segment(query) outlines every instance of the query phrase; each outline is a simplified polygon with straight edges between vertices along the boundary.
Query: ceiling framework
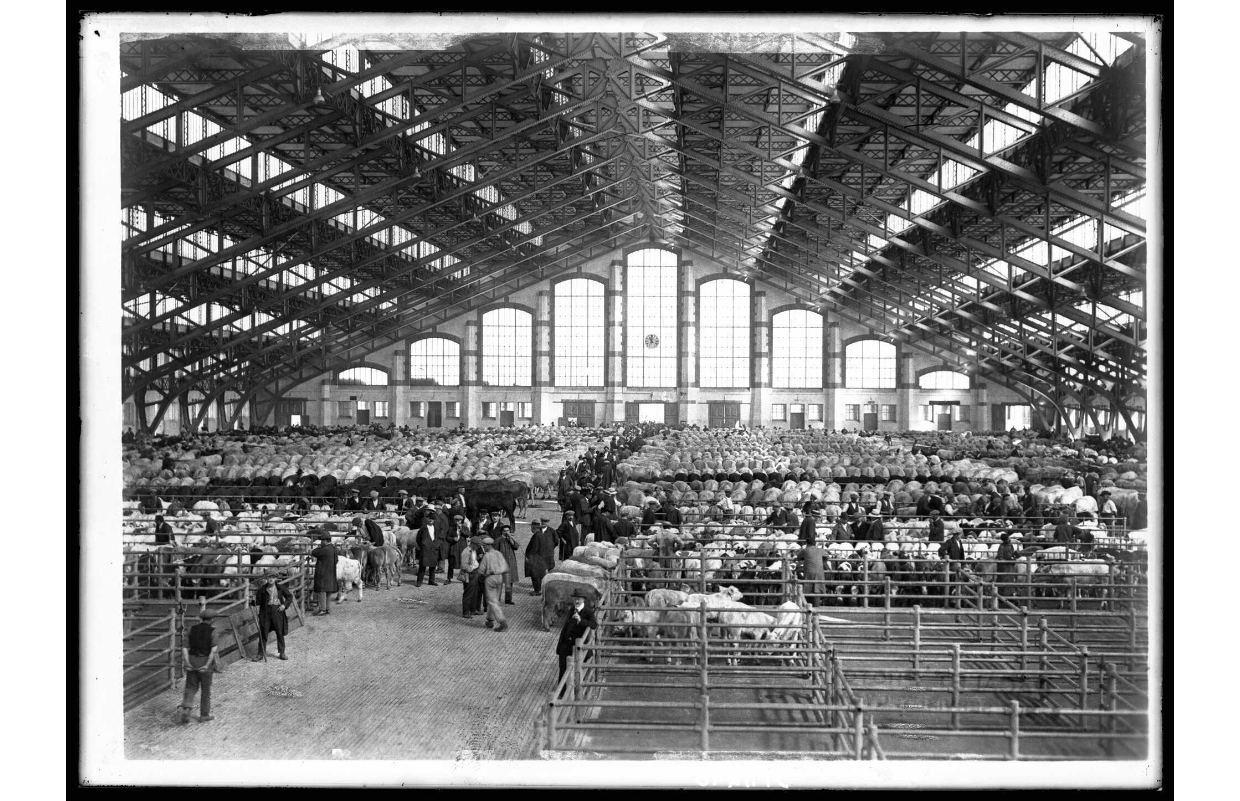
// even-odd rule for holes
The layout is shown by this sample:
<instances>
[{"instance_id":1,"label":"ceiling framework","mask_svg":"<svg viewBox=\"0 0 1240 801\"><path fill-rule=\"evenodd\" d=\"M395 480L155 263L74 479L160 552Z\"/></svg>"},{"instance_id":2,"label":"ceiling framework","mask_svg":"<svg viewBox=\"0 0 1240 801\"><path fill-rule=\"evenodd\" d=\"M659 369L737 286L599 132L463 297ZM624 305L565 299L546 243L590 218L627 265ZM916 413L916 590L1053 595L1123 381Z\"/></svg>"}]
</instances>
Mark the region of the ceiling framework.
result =
<instances>
[{"instance_id":1,"label":"ceiling framework","mask_svg":"<svg viewBox=\"0 0 1240 801\"><path fill-rule=\"evenodd\" d=\"M1145 188L1144 42L1139 36L1111 63L1068 33L752 34L539 33L368 40L342 35L314 50L196 35L134 40L121 44L122 91L151 87L167 100L122 117L122 208L147 222L129 229L122 244L123 392L143 405L151 390L161 399L143 418L156 420L184 392L275 399L281 390L627 244L652 240L681 248L787 291L804 302L1058 407L1103 397L1116 410L1144 392L1146 220L1119 205ZM1052 83L1055 71L1075 79L1072 92ZM285 169L268 175L259 166L274 156ZM1000 144L987 140L995 126L1007 131ZM184 241L203 248L186 257Z\"/></svg>"}]
</instances>

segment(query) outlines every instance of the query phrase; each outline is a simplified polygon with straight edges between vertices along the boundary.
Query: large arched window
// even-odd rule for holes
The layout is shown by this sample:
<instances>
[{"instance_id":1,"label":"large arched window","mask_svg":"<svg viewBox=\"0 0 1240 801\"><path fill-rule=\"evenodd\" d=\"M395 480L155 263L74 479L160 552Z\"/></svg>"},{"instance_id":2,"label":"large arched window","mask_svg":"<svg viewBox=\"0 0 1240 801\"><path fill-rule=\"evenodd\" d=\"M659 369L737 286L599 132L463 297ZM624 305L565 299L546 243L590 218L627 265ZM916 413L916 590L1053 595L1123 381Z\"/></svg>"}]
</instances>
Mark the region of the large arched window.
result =
<instances>
[{"instance_id":1,"label":"large arched window","mask_svg":"<svg viewBox=\"0 0 1240 801\"><path fill-rule=\"evenodd\" d=\"M388 372L380 369L368 367L358 367L340 371L336 383L344 385L359 385L386 386L389 382Z\"/></svg>"},{"instance_id":2,"label":"large arched window","mask_svg":"<svg viewBox=\"0 0 1240 801\"><path fill-rule=\"evenodd\" d=\"M554 356L555 374L553 383L558 386L602 386L604 382L605 340L604 287L602 282L588 279L569 279L556 284L554 291Z\"/></svg>"},{"instance_id":3,"label":"large arched window","mask_svg":"<svg viewBox=\"0 0 1240 801\"><path fill-rule=\"evenodd\" d=\"M875 339L864 339L848 345L845 350L845 387L849 389L894 389L896 385L896 350L894 345Z\"/></svg>"},{"instance_id":4,"label":"large arched window","mask_svg":"<svg viewBox=\"0 0 1240 801\"><path fill-rule=\"evenodd\" d=\"M484 313L482 321L482 384L489 386L532 386L532 330L530 313L511 307L504 307Z\"/></svg>"},{"instance_id":5,"label":"large arched window","mask_svg":"<svg viewBox=\"0 0 1240 801\"><path fill-rule=\"evenodd\" d=\"M805 309L793 309L775 314L772 319L772 374L773 386L779 388L821 388L823 384L823 320L820 314Z\"/></svg>"},{"instance_id":6,"label":"large arched window","mask_svg":"<svg viewBox=\"0 0 1240 801\"><path fill-rule=\"evenodd\" d=\"M459 386L460 382L460 347L457 342L441 337L429 337L415 341L410 344L410 382L415 385Z\"/></svg>"},{"instance_id":7,"label":"large arched window","mask_svg":"<svg viewBox=\"0 0 1240 801\"><path fill-rule=\"evenodd\" d=\"M677 384L678 310L678 258L675 253L661 249L649 248L631 253L627 258L626 289L626 327L625 346L627 385L633 387L673 387Z\"/></svg>"},{"instance_id":8,"label":"large arched window","mask_svg":"<svg viewBox=\"0 0 1240 801\"><path fill-rule=\"evenodd\" d=\"M745 282L729 279L707 281L701 285L699 295L699 385L705 387L747 387L750 382L750 287Z\"/></svg>"},{"instance_id":9,"label":"large arched window","mask_svg":"<svg viewBox=\"0 0 1240 801\"><path fill-rule=\"evenodd\" d=\"M970 381L967 375L959 372L946 370L937 370L919 376L919 388L923 390L968 390L970 386Z\"/></svg>"}]
</instances>

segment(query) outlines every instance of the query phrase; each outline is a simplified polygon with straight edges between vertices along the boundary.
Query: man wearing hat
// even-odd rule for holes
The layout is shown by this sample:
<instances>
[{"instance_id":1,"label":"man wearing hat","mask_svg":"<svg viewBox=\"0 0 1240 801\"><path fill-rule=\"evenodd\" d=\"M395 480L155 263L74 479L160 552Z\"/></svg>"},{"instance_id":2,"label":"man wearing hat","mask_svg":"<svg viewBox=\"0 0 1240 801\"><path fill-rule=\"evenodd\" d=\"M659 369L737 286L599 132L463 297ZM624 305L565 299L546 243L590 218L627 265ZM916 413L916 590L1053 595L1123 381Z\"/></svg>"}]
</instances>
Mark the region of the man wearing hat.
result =
<instances>
[{"instance_id":1,"label":"man wearing hat","mask_svg":"<svg viewBox=\"0 0 1240 801\"><path fill-rule=\"evenodd\" d=\"M613 518L617 515L617 509L616 498L617 494L616 490L610 487L608 487L602 491L602 496L596 507Z\"/></svg>"},{"instance_id":2,"label":"man wearing hat","mask_svg":"<svg viewBox=\"0 0 1240 801\"><path fill-rule=\"evenodd\" d=\"M885 528L880 514L878 508L873 508L868 512L869 524L866 533L866 538L871 541L875 541L882 542L885 538Z\"/></svg>"},{"instance_id":3,"label":"man wearing hat","mask_svg":"<svg viewBox=\"0 0 1240 801\"><path fill-rule=\"evenodd\" d=\"M331 535L318 529L320 545L309 553L315 560L313 584L313 591L317 600L318 609L313 615L320 616L330 614L330 594L338 592L339 588L337 582L337 549L331 544Z\"/></svg>"},{"instance_id":4,"label":"man wearing hat","mask_svg":"<svg viewBox=\"0 0 1240 801\"><path fill-rule=\"evenodd\" d=\"M444 523L444 557L446 561L446 581L451 582L460 562L461 552L467 543L468 531L463 515L455 514L449 517L441 513L435 519Z\"/></svg>"},{"instance_id":5,"label":"man wearing hat","mask_svg":"<svg viewBox=\"0 0 1240 801\"><path fill-rule=\"evenodd\" d=\"M630 511L626 513L622 508L619 518L614 522L612 530L612 541L616 542L623 538L631 542L635 534L635 528L632 521L632 517L633 513Z\"/></svg>"},{"instance_id":6,"label":"man wearing hat","mask_svg":"<svg viewBox=\"0 0 1240 801\"><path fill-rule=\"evenodd\" d=\"M654 498L647 498L640 523L641 533L648 533L651 527L656 526L660 524L658 509L660 504L658 500Z\"/></svg>"},{"instance_id":7,"label":"man wearing hat","mask_svg":"<svg viewBox=\"0 0 1240 801\"><path fill-rule=\"evenodd\" d=\"M285 636L287 632L287 608L293 604L292 594L286 587L277 583L275 571L270 571L265 574L263 584L253 598L252 604L258 607L259 631L259 652L252 661L266 661L266 647L270 632L276 632L278 652L278 659L287 660L285 652Z\"/></svg>"},{"instance_id":8,"label":"man wearing hat","mask_svg":"<svg viewBox=\"0 0 1240 801\"><path fill-rule=\"evenodd\" d=\"M380 493L376 490L370 490L368 499L363 504L363 511L372 512L382 511L383 507L380 500Z\"/></svg>"},{"instance_id":9,"label":"man wearing hat","mask_svg":"<svg viewBox=\"0 0 1240 801\"><path fill-rule=\"evenodd\" d=\"M480 567L487 606L485 627L490 628L496 623L495 629L499 632L507 630L507 621L502 609L500 595L504 586L504 577L509 568L504 556L494 549L494 539L488 535L482 539L484 553L480 562Z\"/></svg>"},{"instance_id":10,"label":"man wearing hat","mask_svg":"<svg viewBox=\"0 0 1240 801\"><path fill-rule=\"evenodd\" d=\"M555 566L558 541L558 532L549 526L550 518L543 515L538 521L537 534L543 542L542 552L547 572L551 572Z\"/></svg>"},{"instance_id":11,"label":"man wearing hat","mask_svg":"<svg viewBox=\"0 0 1240 801\"><path fill-rule=\"evenodd\" d=\"M407 515L409 511L414 508L414 501L409 495L408 491L401 488L398 492L397 511L402 515Z\"/></svg>"},{"instance_id":12,"label":"man wearing hat","mask_svg":"<svg viewBox=\"0 0 1240 801\"><path fill-rule=\"evenodd\" d=\"M525 576L531 579L532 589L531 595L540 595L542 578L548 573L547 558L544 550L548 545L541 535L542 526L538 520L530 521L531 534L525 550L524 567Z\"/></svg>"},{"instance_id":13,"label":"man wearing hat","mask_svg":"<svg viewBox=\"0 0 1240 801\"><path fill-rule=\"evenodd\" d=\"M199 719L203 723L214 719L210 713L212 680L214 672L219 672L222 666L219 662L217 636L211 621L215 614L203 605L199 615L200 622L191 627L184 638L182 656L185 673L185 683L182 701L179 707L180 715L179 724L188 724L195 696L201 687L200 714Z\"/></svg>"},{"instance_id":14,"label":"man wearing hat","mask_svg":"<svg viewBox=\"0 0 1240 801\"><path fill-rule=\"evenodd\" d=\"M478 551L482 547L480 537L473 536L466 539L463 535L461 541L465 543L460 552L459 561L459 579L463 586L462 605L462 617L467 619L479 613L478 608L480 604L479 591L482 581Z\"/></svg>"},{"instance_id":15,"label":"man wearing hat","mask_svg":"<svg viewBox=\"0 0 1240 801\"><path fill-rule=\"evenodd\" d=\"M437 586L436 575L441 553L442 540L444 531L437 526L435 517L431 514L423 514L421 518L421 524L418 530L416 541L419 559L418 571L415 586L420 587L429 567L429 586Z\"/></svg>"},{"instance_id":16,"label":"man wearing hat","mask_svg":"<svg viewBox=\"0 0 1240 801\"><path fill-rule=\"evenodd\" d=\"M1116 504L1111 498L1111 494L1110 490L1103 489L1099 496L1101 500L1099 515L1100 520L1109 530L1115 527L1118 514L1118 510Z\"/></svg>"},{"instance_id":17,"label":"man wearing hat","mask_svg":"<svg viewBox=\"0 0 1240 801\"><path fill-rule=\"evenodd\" d=\"M580 539L578 530L576 525L575 514L571 509L563 513L563 519L557 531L557 537L559 545L559 556L561 561L569 559L572 555L574 549L579 545Z\"/></svg>"},{"instance_id":18,"label":"man wearing hat","mask_svg":"<svg viewBox=\"0 0 1240 801\"><path fill-rule=\"evenodd\" d=\"M582 588L577 588L573 591L571 611L562 627L556 649L559 667L558 682L566 674L568 658L572 655L579 639L585 634L587 629L597 629L597 622L594 611L587 606L588 592Z\"/></svg>"},{"instance_id":19,"label":"man wearing hat","mask_svg":"<svg viewBox=\"0 0 1240 801\"><path fill-rule=\"evenodd\" d=\"M504 575L504 604L513 605L513 592L514 584L517 579L518 570L516 555L519 547L512 533L511 527L507 524L501 524L498 536L493 536L495 549L504 557L508 568Z\"/></svg>"},{"instance_id":20,"label":"man wearing hat","mask_svg":"<svg viewBox=\"0 0 1240 801\"><path fill-rule=\"evenodd\" d=\"M1009 585L1016 571L1015 561L1020 553L1011 541L1011 534L1005 531L1000 534L1001 543L996 553L996 582L1001 595L1007 595L1010 591Z\"/></svg>"},{"instance_id":21,"label":"man wearing hat","mask_svg":"<svg viewBox=\"0 0 1240 801\"><path fill-rule=\"evenodd\" d=\"M798 542L803 546L811 545L817 542L817 529L816 524L822 518L825 513L821 508L814 508L811 513L806 515L799 525L798 534Z\"/></svg>"},{"instance_id":22,"label":"man wearing hat","mask_svg":"<svg viewBox=\"0 0 1240 801\"><path fill-rule=\"evenodd\" d=\"M349 490L347 499L343 507L343 511L348 512L358 512L363 511L364 507L363 503L360 498L360 489L354 487Z\"/></svg>"}]
</instances>

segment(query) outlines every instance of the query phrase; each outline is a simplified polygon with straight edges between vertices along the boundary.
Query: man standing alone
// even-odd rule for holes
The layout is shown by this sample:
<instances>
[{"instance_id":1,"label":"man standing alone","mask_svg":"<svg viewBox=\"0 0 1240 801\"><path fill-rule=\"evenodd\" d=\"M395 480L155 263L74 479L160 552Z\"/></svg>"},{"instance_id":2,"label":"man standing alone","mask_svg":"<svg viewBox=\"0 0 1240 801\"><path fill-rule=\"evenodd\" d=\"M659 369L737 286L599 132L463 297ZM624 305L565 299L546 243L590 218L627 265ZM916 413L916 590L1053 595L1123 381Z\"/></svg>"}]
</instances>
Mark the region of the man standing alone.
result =
<instances>
[{"instance_id":1,"label":"man standing alone","mask_svg":"<svg viewBox=\"0 0 1240 801\"><path fill-rule=\"evenodd\" d=\"M586 607L586 591L577 588L573 593L572 601L573 607L562 628L556 649L559 667L559 679L562 679L567 669L567 660L573 653L580 637L584 635L587 629L597 629L597 623L594 612Z\"/></svg>"},{"instance_id":2,"label":"man standing alone","mask_svg":"<svg viewBox=\"0 0 1240 801\"><path fill-rule=\"evenodd\" d=\"M185 684L183 697L180 707L180 724L187 724L195 695L201 687L200 713L199 720L203 722L214 720L210 713L212 677L219 668L217 638L211 620L214 616L212 611L204 606L199 615L200 621L189 630L182 649L182 656L185 669Z\"/></svg>"},{"instance_id":3,"label":"man standing alone","mask_svg":"<svg viewBox=\"0 0 1240 801\"><path fill-rule=\"evenodd\" d=\"M313 615L318 616L330 614L330 594L338 592L337 575L337 550L331 542L330 534L323 533L319 537L320 545L309 554L315 559L313 586L318 606L318 610Z\"/></svg>"},{"instance_id":4,"label":"man standing alone","mask_svg":"<svg viewBox=\"0 0 1240 801\"><path fill-rule=\"evenodd\" d=\"M259 653L251 661L265 661L267 641L271 632L276 633L279 660L288 660L285 651L285 636L287 632L287 619L286 610L293 602L292 594L287 588L277 584L275 572L270 572L266 575L264 585L259 591L255 599L255 604L259 609Z\"/></svg>"}]
</instances>

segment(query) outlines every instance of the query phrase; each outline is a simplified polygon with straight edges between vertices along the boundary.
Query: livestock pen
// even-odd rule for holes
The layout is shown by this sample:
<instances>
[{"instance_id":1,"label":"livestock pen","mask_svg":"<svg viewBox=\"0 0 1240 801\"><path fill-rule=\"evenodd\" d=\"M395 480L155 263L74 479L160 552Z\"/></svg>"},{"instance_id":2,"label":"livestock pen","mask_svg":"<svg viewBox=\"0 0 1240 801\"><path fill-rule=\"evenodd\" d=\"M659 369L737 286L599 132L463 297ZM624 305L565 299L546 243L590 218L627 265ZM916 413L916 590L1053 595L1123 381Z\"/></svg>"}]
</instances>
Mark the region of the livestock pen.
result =
<instances>
[{"instance_id":1,"label":"livestock pen","mask_svg":"<svg viewBox=\"0 0 1240 801\"><path fill-rule=\"evenodd\" d=\"M544 751L611 757L722 758L726 756L872 759L1099 760L1145 758L1149 743L1148 630L1133 606L1121 612L1036 610L995 606L993 596L975 587L961 609L854 608L830 617L808 606L797 582L792 585L795 625L777 625L757 638L736 633L704 606L679 610L682 616L668 621L666 607L645 605L630 576L620 570L598 608L599 629L586 636L547 705ZM665 616L661 625L648 618L639 626L634 612Z\"/></svg>"},{"instance_id":2,"label":"livestock pen","mask_svg":"<svg viewBox=\"0 0 1240 801\"><path fill-rule=\"evenodd\" d=\"M236 551L201 548L169 548L159 552L126 549L123 560L122 614L123 626L123 704L126 711L178 684L184 677L182 648L187 630L204 607L216 614L219 655L225 665L245 658L259 637L258 620L250 602L250 578L260 578L263 568L221 582L215 573L193 585L176 565L177 560L192 556L237 557ZM287 564L277 567L277 582L288 588L294 599L289 616L289 632L304 625L308 560L298 554Z\"/></svg>"}]
</instances>

